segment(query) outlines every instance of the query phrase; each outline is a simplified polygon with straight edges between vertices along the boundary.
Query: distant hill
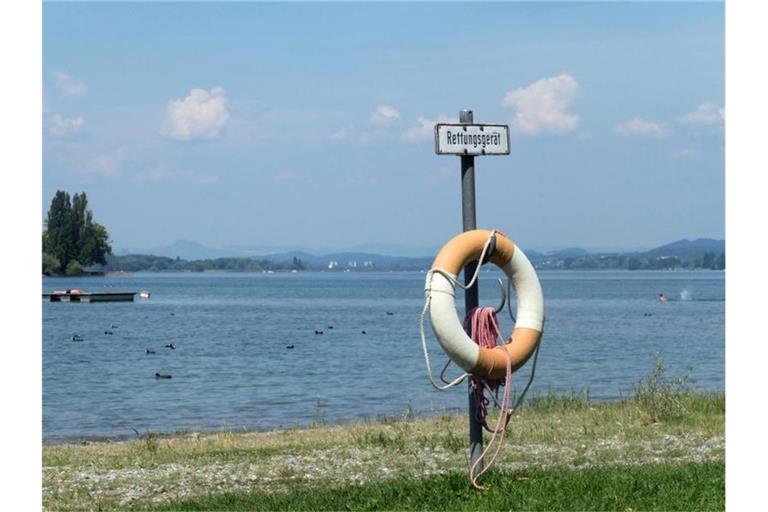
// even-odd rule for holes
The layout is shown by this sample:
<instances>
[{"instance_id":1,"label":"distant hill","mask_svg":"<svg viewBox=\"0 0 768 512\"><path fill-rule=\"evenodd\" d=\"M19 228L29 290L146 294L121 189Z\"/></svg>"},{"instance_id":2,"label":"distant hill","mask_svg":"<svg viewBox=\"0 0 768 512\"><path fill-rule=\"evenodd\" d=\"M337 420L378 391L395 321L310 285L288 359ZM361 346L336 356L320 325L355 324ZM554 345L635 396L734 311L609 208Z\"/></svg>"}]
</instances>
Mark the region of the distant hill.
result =
<instances>
[{"instance_id":1,"label":"distant hill","mask_svg":"<svg viewBox=\"0 0 768 512\"><path fill-rule=\"evenodd\" d=\"M541 259L546 257L545 253L533 249L529 249L525 248L524 251L529 260L533 261Z\"/></svg>"},{"instance_id":2,"label":"distant hill","mask_svg":"<svg viewBox=\"0 0 768 512\"><path fill-rule=\"evenodd\" d=\"M682 259L688 259L701 257L706 253L720 253L725 252L725 240L701 238L693 240L683 239L649 250L645 254L650 256L665 257L676 257Z\"/></svg>"},{"instance_id":3,"label":"distant hill","mask_svg":"<svg viewBox=\"0 0 768 512\"><path fill-rule=\"evenodd\" d=\"M558 250L547 253L547 256L552 257L578 257L585 256L590 254L587 250L580 248L567 248Z\"/></svg>"},{"instance_id":4,"label":"distant hill","mask_svg":"<svg viewBox=\"0 0 768 512\"><path fill-rule=\"evenodd\" d=\"M194 241L180 240L168 246L143 251L139 254L121 251L108 259L107 270L249 270L422 270L430 268L435 253L421 256L383 254L371 251L341 251L318 254L305 250L287 250L257 254L254 248L211 248ZM582 248L567 248L543 252L526 248L525 253L537 269L618 269L641 270L676 268L725 268L725 241L714 239L683 239L645 251L623 252L590 252Z\"/></svg>"},{"instance_id":5,"label":"distant hill","mask_svg":"<svg viewBox=\"0 0 768 512\"><path fill-rule=\"evenodd\" d=\"M121 250L108 257L108 262L104 269L133 271L146 270L154 271L197 270L289 270L293 269L324 270L419 270L428 268L434 257L433 255L419 257L393 256L368 252L351 251L316 254L301 250L293 250L255 254L252 248L222 249L212 248L193 241L181 240L167 246L137 251Z\"/></svg>"},{"instance_id":6,"label":"distant hill","mask_svg":"<svg viewBox=\"0 0 768 512\"><path fill-rule=\"evenodd\" d=\"M436 254L440 248L439 246L429 247L422 247L388 244L378 244L371 243L354 246L348 249L352 252L357 252L382 255L384 256L405 257L423 257L432 254ZM344 251L329 251L332 252L346 252Z\"/></svg>"},{"instance_id":7,"label":"distant hill","mask_svg":"<svg viewBox=\"0 0 768 512\"><path fill-rule=\"evenodd\" d=\"M179 240L169 245L147 249L135 250L124 250L118 251L117 255L136 254L149 254L157 256L162 256L170 258L180 258L186 260L193 260L229 257L245 257L247 255L241 251L230 249L212 248L194 241L184 240Z\"/></svg>"},{"instance_id":8,"label":"distant hill","mask_svg":"<svg viewBox=\"0 0 768 512\"><path fill-rule=\"evenodd\" d=\"M639 270L684 269L725 269L725 240L701 239L692 240L682 239L647 251L615 252L591 252L578 248L566 248L529 257L537 269L570 270L601 270L616 269Z\"/></svg>"},{"instance_id":9,"label":"distant hill","mask_svg":"<svg viewBox=\"0 0 768 512\"><path fill-rule=\"evenodd\" d=\"M420 249L413 247L382 244L370 244L357 246L348 251L339 250L313 251L309 249L268 246L261 247L241 246L226 248L215 248L207 246L198 242L186 240L179 240L169 245L143 249L120 249L115 251L115 255L122 256L132 254L137 254L161 256L172 258L178 257L189 261L206 259L225 258L250 258L280 260L290 260L295 256L305 261L315 263L325 260L353 259L382 260L417 258L423 258L436 253L439 248L433 249Z\"/></svg>"}]
</instances>

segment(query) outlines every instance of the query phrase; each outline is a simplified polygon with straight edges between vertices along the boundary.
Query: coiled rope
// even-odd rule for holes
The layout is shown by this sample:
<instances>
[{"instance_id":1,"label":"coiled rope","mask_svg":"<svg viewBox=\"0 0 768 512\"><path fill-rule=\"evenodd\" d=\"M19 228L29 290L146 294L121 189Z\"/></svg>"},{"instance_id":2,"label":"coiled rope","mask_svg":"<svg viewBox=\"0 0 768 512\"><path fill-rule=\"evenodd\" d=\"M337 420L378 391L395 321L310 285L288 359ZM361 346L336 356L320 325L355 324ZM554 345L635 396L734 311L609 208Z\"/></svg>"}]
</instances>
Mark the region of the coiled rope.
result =
<instances>
[{"instance_id":1,"label":"coiled rope","mask_svg":"<svg viewBox=\"0 0 768 512\"><path fill-rule=\"evenodd\" d=\"M507 427L513 414L517 411L532 383L535 373L540 345L540 340L536 347L530 376L525 387L515 402L514 406L510 408L510 395L512 386L511 371L511 357L507 351L503 350L506 357L506 370L504 379L490 379L471 376L470 381L470 392L475 395L476 409L474 413L477 420L487 431L491 433L491 438L478 458L470 467L469 475L472 485L479 490L487 489L477 483L478 478L492 467L502 447ZM465 319L465 329L470 326L473 340L481 347L493 349L498 346L498 341L501 340L500 330L496 317L495 309L490 307L482 308L473 308ZM487 423L488 408L490 401L489 396L501 411L495 427L491 429ZM475 472L491 449L496 441L496 448L488 463L476 475ZM500 386L505 387L501 402L498 399L498 391Z\"/></svg>"},{"instance_id":2,"label":"coiled rope","mask_svg":"<svg viewBox=\"0 0 768 512\"><path fill-rule=\"evenodd\" d=\"M507 351L503 351L506 357L506 370L504 379L492 379L471 377L471 391L475 396L476 409L474 413L477 420L483 427L491 433L491 438L480 455L470 468L470 479L473 486L480 490L486 489L477 483L478 478L489 469L494 463L502 446L506 428L513 412L509 407L511 384L511 359ZM487 307L483 308L478 307L472 309L465 319L465 331L469 326L473 341L481 347L491 349L495 348L501 336L494 308ZM486 388L497 403L501 411L495 428L491 429L487 423L487 407L491 401L486 397ZM496 440L499 435L495 451L489 462L482 466L482 470L475 474L476 469L482 462ZM504 386L504 393L500 405L497 399L499 386Z\"/></svg>"}]
</instances>

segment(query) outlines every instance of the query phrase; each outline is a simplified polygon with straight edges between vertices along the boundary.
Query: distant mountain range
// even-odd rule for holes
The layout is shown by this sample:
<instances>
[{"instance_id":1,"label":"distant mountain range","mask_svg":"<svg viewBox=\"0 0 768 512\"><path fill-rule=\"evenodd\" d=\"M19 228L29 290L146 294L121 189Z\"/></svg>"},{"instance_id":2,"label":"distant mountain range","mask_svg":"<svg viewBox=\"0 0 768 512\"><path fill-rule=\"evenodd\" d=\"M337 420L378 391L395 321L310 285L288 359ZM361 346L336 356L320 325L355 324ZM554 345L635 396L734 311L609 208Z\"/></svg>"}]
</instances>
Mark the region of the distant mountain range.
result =
<instances>
[{"instance_id":1,"label":"distant mountain range","mask_svg":"<svg viewBox=\"0 0 768 512\"><path fill-rule=\"evenodd\" d=\"M315 269L347 269L414 270L428 268L433 260L436 249L431 254L423 255L404 254L384 254L372 251L341 251L316 254L307 250L286 250L271 252L257 253L258 248L212 248L194 241L180 240L168 246L141 251L118 251L108 266L119 269L121 261L125 263L130 260L134 265L140 265L135 256L139 254L191 262L195 261L233 258L275 262L292 262L300 268ZM724 264L725 241L716 239L683 239L645 251L625 252L590 252L581 248L568 248L544 252L531 249L525 251L532 263L538 268L561 269L588 269L611 268L646 269L663 268L722 268ZM396 250L397 246L377 246L390 252ZM722 254L722 262L714 261ZM169 264L168 269L181 266ZM157 261L153 261L153 266L157 267ZM281 249L274 247L262 249Z\"/></svg>"},{"instance_id":2,"label":"distant mountain range","mask_svg":"<svg viewBox=\"0 0 768 512\"><path fill-rule=\"evenodd\" d=\"M153 248L137 250L123 249L115 251L115 254L119 256L131 254L143 254L167 257L172 258L179 258L187 260L193 260L226 257L244 257L248 256L239 250L216 248L209 247L194 241L184 240L179 240L170 245Z\"/></svg>"},{"instance_id":3,"label":"distant mountain range","mask_svg":"<svg viewBox=\"0 0 768 512\"><path fill-rule=\"evenodd\" d=\"M131 254L140 254L160 256L190 260L221 258L227 257L246 258L260 258L264 257L274 259L286 257L290 259L295 256L308 260L319 257L323 258L342 254L365 255L372 255L390 257L421 257L437 251L440 247L430 248L421 248L388 244L365 244L354 246L348 250L318 250L307 247L293 246L236 246L224 248L213 248L194 241L180 240L166 246L144 249L116 249L115 254L119 256Z\"/></svg>"},{"instance_id":4,"label":"distant mountain range","mask_svg":"<svg viewBox=\"0 0 768 512\"><path fill-rule=\"evenodd\" d=\"M694 240L682 239L647 251L646 254L656 256L661 256L676 257L682 259L687 259L700 257L709 252L714 253L720 253L725 252L725 240L701 238Z\"/></svg>"},{"instance_id":5,"label":"distant mountain range","mask_svg":"<svg viewBox=\"0 0 768 512\"><path fill-rule=\"evenodd\" d=\"M714 239L699 239L693 240L683 239L645 251L617 252L598 252L592 253L579 249L568 249L546 253L535 253L529 257L536 267L542 269L579 269L583 270L596 269L656 270L677 269L695 269L699 268L721 270L725 268L725 241Z\"/></svg>"}]
</instances>

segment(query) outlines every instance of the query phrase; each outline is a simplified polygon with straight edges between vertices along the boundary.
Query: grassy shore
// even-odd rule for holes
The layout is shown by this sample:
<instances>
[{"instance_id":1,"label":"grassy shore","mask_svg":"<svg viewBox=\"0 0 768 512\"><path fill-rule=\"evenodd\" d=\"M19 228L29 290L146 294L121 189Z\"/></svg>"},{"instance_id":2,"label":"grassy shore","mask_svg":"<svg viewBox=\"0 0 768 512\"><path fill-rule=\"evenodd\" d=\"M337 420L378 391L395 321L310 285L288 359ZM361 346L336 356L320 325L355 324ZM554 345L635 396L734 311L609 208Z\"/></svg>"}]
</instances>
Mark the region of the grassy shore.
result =
<instances>
[{"instance_id":1,"label":"grassy shore","mask_svg":"<svg viewBox=\"0 0 768 512\"><path fill-rule=\"evenodd\" d=\"M664 386L649 378L632 399L613 403L594 403L584 394L537 397L517 413L510 425L505 444L494 470L480 480L490 485L488 492L478 493L470 487L466 474L467 416L443 415L431 418L414 418L412 414L342 426L328 426L258 433L213 432L159 436L150 434L134 441L47 445L43 446L43 502L47 510L94 509L236 510L305 509L545 509L549 510L602 509L675 509L720 510L724 508L724 395L705 396Z\"/></svg>"},{"instance_id":2,"label":"grassy shore","mask_svg":"<svg viewBox=\"0 0 768 512\"><path fill-rule=\"evenodd\" d=\"M663 464L623 467L596 467L577 470L563 467L509 471L496 471L486 481L487 490L481 493L467 485L466 474L456 472L417 479L397 478L358 486L352 485L277 493L252 492L226 493L189 499L159 506L159 510L227 510L260 511L289 510L486 510L554 510L563 511L586 510L634 510L685 511L724 510L724 464L715 462Z\"/></svg>"}]
</instances>

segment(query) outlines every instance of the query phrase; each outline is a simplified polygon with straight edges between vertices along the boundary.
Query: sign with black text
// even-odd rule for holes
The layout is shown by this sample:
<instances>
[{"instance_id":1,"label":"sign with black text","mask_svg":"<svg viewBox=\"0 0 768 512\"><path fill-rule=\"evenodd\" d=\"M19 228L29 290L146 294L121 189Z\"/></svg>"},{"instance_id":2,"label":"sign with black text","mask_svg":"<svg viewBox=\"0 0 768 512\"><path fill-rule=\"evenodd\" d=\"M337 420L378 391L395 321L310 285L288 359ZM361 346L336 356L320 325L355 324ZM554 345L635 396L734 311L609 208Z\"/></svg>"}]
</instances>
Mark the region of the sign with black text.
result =
<instances>
[{"instance_id":1,"label":"sign with black text","mask_svg":"<svg viewBox=\"0 0 768 512\"><path fill-rule=\"evenodd\" d=\"M491 124L435 124L435 150L437 154L474 155L506 155L510 153L509 130L507 125Z\"/></svg>"}]
</instances>

